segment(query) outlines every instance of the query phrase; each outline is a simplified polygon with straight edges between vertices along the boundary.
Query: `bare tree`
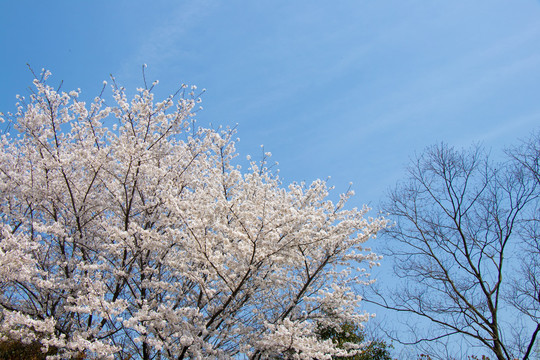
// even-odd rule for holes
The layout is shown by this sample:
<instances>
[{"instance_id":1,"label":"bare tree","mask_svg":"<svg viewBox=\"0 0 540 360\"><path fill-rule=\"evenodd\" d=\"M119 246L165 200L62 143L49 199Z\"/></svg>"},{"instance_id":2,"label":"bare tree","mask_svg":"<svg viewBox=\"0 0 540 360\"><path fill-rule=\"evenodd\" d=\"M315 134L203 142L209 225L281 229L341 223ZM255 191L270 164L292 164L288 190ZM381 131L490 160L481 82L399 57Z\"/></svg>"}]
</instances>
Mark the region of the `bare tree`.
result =
<instances>
[{"instance_id":1,"label":"bare tree","mask_svg":"<svg viewBox=\"0 0 540 360\"><path fill-rule=\"evenodd\" d=\"M398 288L387 292L377 288L367 299L386 308L423 318L431 324L429 329L422 326L412 327L408 333L412 338L397 337L400 342L413 344L443 342L459 335L472 346L481 346L491 351L497 359L529 358L538 332L540 263L539 255L538 188L538 136L522 147L511 151L511 161L495 165L479 145L466 150L457 150L445 144L430 147L409 167L407 179L397 185L382 208L396 224L385 232L390 244L388 252L394 259L394 273L400 279ZM516 280L516 264L524 260L520 278Z\"/></svg>"},{"instance_id":2,"label":"bare tree","mask_svg":"<svg viewBox=\"0 0 540 360\"><path fill-rule=\"evenodd\" d=\"M521 244L522 258L518 272L519 278L514 281L507 297L509 302L523 314L537 324L530 342L522 342L521 350L528 356L534 352L534 343L540 331L540 203L536 200L527 210L526 214L522 217L521 236L523 243ZM535 188L537 196L540 188L540 131L534 134L528 141L522 143L521 146L510 149L507 153L514 163L516 172L522 172L528 183ZM523 333L516 333L517 338L523 337Z\"/></svg>"}]
</instances>

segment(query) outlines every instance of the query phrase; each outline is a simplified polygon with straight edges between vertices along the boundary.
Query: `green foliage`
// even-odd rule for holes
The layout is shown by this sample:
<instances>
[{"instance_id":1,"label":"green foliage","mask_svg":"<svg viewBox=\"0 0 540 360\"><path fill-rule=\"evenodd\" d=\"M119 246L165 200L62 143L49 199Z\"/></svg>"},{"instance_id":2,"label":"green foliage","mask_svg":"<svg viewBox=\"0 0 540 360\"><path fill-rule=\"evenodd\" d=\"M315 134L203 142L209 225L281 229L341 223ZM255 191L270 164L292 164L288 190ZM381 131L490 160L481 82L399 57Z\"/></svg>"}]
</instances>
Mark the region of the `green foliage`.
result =
<instances>
[{"instance_id":1,"label":"green foliage","mask_svg":"<svg viewBox=\"0 0 540 360\"><path fill-rule=\"evenodd\" d=\"M341 326L340 332L339 330L332 328L323 328L319 330L319 335L323 340L330 339L339 346L337 348L344 348L347 343L359 344L365 342L365 333L356 325L347 322ZM377 340L371 342L368 346L364 347L362 353L351 357L334 357L333 360L392 360L389 350L392 346L381 340Z\"/></svg>"},{"instance_id":2,"label":"green foliage","mask_svg":"<svg viewBox=\"0 0 540 360\"><path fill-rule=\"evenodd\" d=\"M482 355L481 358L475 355L471 355L473 356L468 356L466 360L490 360L490 358L485 355ZM418 360L432 360L432 359L429 355L423 354L421 354L418 358Z\"/></svg>"},{"instance_id":3,"label":"green foliage","mask_svg":"<svg viewBox=\"0 0 540 360\"><path fill-rule=\"evenodd\" d=\"M53 355L54 350L52 350L47 353L41 352L41 344L38 342L34 342L27 344L20 341L10 340L6 340L1 342L0 343L0 360L17 360L21 359L34 360L45 360L47 355Z\"/></svg>"},{"instance_id":4,"label":"green foliage","mask_svg":"<svg viewBox=\"0 0 540 360\"><path fill-rule=\"evenodd\" d=\"M57 348L52 347L46 352L42 352L42 346L37 340L27 344L22 342L23 341L9 339L9 340L0 341L0 360L46 360L47 356L53 355L57 354ZM70 359L72 360L84 360L85 356L82 352L77 356Z\"/></svg>"}]
</instances>

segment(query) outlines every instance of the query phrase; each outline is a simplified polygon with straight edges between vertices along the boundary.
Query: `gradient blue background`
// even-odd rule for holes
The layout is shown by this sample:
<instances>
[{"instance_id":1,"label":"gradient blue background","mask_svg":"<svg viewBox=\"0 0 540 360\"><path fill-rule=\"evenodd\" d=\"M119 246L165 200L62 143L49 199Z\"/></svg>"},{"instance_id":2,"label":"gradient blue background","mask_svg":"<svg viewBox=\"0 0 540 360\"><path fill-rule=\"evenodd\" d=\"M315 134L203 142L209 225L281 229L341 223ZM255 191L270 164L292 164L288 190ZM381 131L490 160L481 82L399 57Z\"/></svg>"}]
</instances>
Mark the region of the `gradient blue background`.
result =
<instances>
[{"instance_id":1,"label":"gradient blue background","mask_svg":"<svg viewBox=\"0 0 540 360\"><path fill-rule=\"evenodd\" d=\"M27 94L32 78L25 63L37 70L44 68L52 71L51 85L64 81L63 89L82 88L82 98L91 99L99 93L102 83L112 73L122 85L131 90L142 85L141 64L148 63L147 78L161 80L156 94L164 97L186 82L206 89L199 125L238 125L239 149L242 159L249 154L258 157L262 143L279 163L280 175L285 183L331 177L330 183L343 193L351 181L357 194L351 201L351 206L371 205L376 207L387 189L402 177L409 158L431 144L443 141L459 147L482 141L497 156L506 147L527 136L540 125L540 2L536 0L474 0L430 1L426 0L274 1L148 1L130 0L58 1L0 0L0 112L14 111L15 94Z\"/></svg>"}]
</instances>

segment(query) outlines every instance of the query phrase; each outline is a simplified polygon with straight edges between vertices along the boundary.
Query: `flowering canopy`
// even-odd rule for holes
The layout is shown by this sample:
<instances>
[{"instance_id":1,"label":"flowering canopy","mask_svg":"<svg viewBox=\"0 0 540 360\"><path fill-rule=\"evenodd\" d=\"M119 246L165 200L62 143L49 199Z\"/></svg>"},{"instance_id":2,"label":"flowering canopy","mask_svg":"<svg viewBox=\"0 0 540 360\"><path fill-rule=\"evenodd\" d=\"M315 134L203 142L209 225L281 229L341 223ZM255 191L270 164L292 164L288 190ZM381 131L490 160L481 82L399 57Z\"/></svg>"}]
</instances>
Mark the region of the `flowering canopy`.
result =
<instances>
[{"instance_id":1,"label":"flowering canopy","mask_svg":"<svg viewBox=\"0 0 540 360\"><path fill-rule=\"evenodd\" d=\"M328 188L323 181L285 186L267 169L265 161L252 163L245 173L231 161L236 155L231 130L194 129L193 116L198 100L193 88L184 87L176 94L156 103L151 88L140 89L130 102L115 82L113 86L114 106L108 106L101 96L89 104L79 100L80 91L60 92L46 85L47 71L34 83L36 90L27 103L22 97L17 114L7 116L16 130L1 137L0 170L0 337L41 342L44 350L53 346L63 358L83 353L89 358L131 359L236 358L270 358L286 354L299 359L324 359L357 351L354 347L346 351L317 336L317 326L337 327L345 321L358 324L367 320L368 315L356 313L360 298L353 292L356 284L370 284L370 280L355 268L362 262L372 265L379 259L374 253L365 253L361 245L387 224L383 218L364 219L366 210L345 210L343 206L352 192L342 195L337 205L327 200Z\"/></svg>"}]
</instances>

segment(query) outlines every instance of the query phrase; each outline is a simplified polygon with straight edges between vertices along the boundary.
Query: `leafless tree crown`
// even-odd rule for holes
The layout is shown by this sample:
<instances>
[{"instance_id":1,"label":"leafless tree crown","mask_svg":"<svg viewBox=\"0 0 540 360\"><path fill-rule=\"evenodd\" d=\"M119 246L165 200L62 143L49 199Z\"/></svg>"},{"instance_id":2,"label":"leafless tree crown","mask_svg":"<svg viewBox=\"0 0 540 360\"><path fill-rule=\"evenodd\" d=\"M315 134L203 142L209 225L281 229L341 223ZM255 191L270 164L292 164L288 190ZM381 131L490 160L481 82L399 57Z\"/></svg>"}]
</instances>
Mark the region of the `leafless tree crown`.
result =
<instances>
[{"instance_id":1,"label":"leafless tree crown","mask_svg":"<svg viewBox=\"0 0 540 360\"><path fill-rule=\"evenodd\" d=\"M388 254L395 258L394 273L400 280L400 288L389 292L379 289L368 297L370 301L399 312L413 314L427 320L433 327L427 332L412 330L410 339L398 338L405 343L424 343L440 341L459 334L472 345L483 346L499 359L530 359L540 326L540 228L539 213L540 165L540 133L536 133L521 145L506 151L508 161L494 164L481 146L475 146L461 151L444 144L430 147L412 163L408 170L408 177L391 192L383 209L396 224L385 232L389 240Z\"/></svg>"}]
</instances>

